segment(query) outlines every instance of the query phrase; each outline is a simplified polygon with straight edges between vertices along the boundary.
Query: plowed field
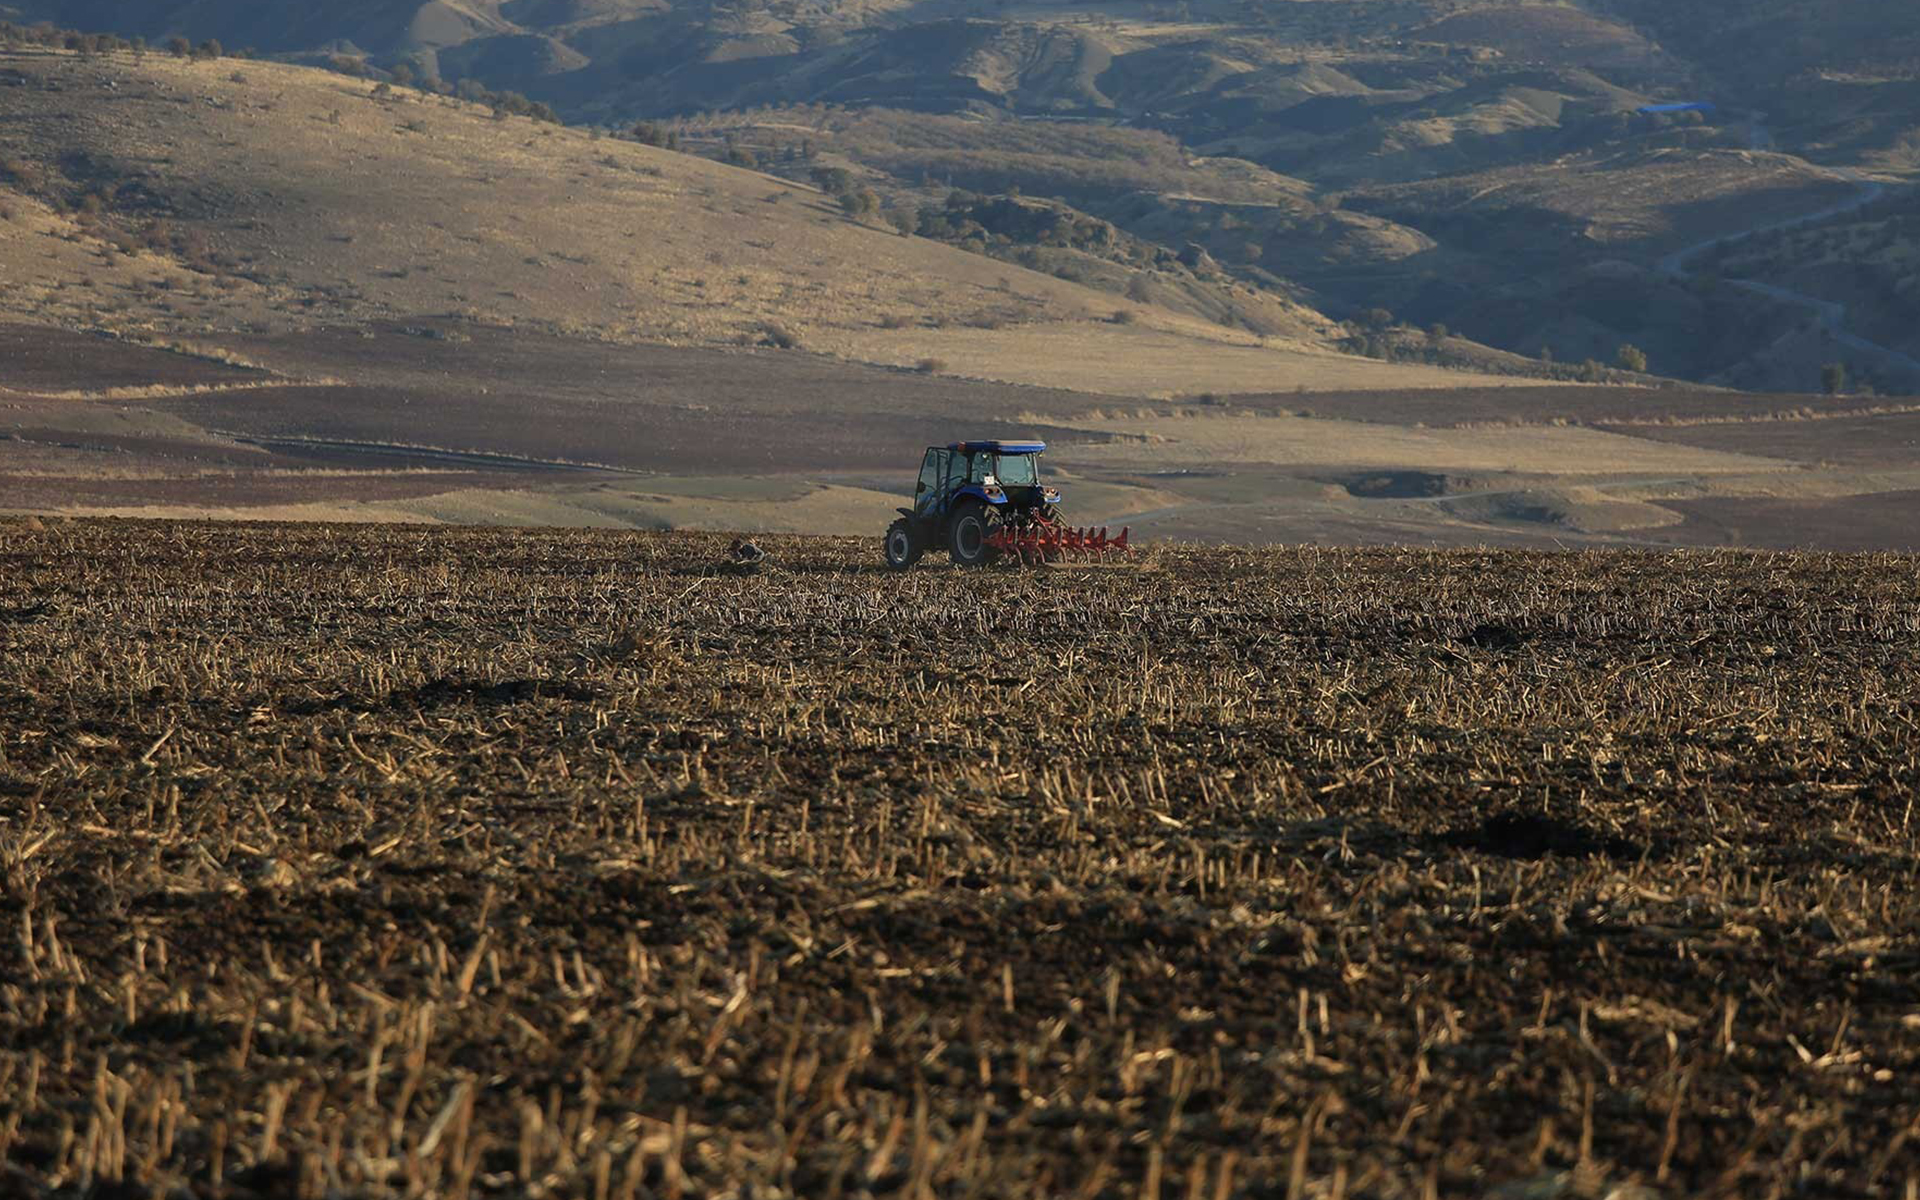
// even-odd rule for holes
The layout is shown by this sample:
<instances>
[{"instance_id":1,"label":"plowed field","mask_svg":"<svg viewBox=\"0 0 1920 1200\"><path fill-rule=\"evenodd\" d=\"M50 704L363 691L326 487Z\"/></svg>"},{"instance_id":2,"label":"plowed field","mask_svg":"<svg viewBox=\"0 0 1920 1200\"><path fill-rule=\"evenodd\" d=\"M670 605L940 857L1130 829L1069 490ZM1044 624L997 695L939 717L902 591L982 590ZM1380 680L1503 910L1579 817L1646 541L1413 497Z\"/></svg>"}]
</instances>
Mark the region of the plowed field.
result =
<instances>
[{"instance_id":1,"label":"plowed field","mask_svg":"<svg viewBox=\"0 0 1920 1200\"><path fill-rule=\"evenodd\" d=\"M1912 1195L1920 1175L1920 906L1912 800L1920 781L1920 569L1900 556L1165 549L1136 571L884 570L870 541L767 539L772 563L752 575L723 571L724 539L679 535L29 521L0 524L0 1195L313 1195L1264 1197Z\"/></svg>"}]
</instances>

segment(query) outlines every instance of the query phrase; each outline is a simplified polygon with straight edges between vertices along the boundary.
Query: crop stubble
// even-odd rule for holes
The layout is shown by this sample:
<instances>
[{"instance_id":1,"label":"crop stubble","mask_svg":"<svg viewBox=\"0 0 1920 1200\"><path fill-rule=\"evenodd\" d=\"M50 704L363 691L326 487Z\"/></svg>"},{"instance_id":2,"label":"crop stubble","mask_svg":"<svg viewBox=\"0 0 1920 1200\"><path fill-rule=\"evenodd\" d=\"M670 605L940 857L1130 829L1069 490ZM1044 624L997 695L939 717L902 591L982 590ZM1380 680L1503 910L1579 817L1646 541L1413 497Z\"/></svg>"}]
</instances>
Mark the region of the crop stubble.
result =
<instances>
[{"instance_id":1,"label":"crop stubble","mask_svg":"<svg viewBox=\"0 0 1920 1200\"><path fill-rule=\"evenodd\" d=\"M1519 1181L1576 1194L1635 1180L1668 1195L1909 1195L1920 1172L1914 794L1920 582L1910 557L1167 549L1147 571L882 573L866 541L770 538L773 569L720 574L718 538L601 533L27 522L0 529L0 1191L33 1194L112 1180L212 1194L1476 1196Z\"/></svg>"}]
</instances>

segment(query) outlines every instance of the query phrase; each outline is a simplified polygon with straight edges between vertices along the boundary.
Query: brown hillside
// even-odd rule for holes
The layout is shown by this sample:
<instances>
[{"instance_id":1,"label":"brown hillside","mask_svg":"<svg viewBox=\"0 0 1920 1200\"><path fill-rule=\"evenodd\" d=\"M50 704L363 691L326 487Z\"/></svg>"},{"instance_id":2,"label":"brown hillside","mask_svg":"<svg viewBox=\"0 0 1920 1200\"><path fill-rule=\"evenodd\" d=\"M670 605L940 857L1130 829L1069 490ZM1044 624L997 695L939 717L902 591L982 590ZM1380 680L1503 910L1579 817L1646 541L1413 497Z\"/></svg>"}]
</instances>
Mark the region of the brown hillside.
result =
<instances>
[{"instance_id":1,"label":"brown hillside","mask_svg":"<svg viewBox=\"0 0 1920 1200\"><path fill-rule=\"evenodd\" d=\"M180 334L441 315L629 341L859 347L862 358L898 362L914 331L968 329L989 335L983 373L1021 379L1021 363L996 361L993 332L1087 329L1098 320L1104 360L1124 364L1136 343L1161 362L1167 337L1194 343L1192 377L1165 386L1209 387L1207 343L1237 343L1234 386L1245 387L1245 354L1271 354L1275 380L1311 384L1324 357L1324 320L1304 309L1294 337L1275 343L849 219L820 192L766 175L517 117L496 118L473 104L299 67L113 54L88 59L29 51L6 58L23 83L0 91L0 151L12 220L0 223L0 257L11 281L0 310L35 320ZM1124 328L1109 321L1119 308L1133 314ZM1405 367L1391 370L1395 386L1411 383ZM1435 384L1461 378L1435 370Z\"/></svg>"}]
</instances>

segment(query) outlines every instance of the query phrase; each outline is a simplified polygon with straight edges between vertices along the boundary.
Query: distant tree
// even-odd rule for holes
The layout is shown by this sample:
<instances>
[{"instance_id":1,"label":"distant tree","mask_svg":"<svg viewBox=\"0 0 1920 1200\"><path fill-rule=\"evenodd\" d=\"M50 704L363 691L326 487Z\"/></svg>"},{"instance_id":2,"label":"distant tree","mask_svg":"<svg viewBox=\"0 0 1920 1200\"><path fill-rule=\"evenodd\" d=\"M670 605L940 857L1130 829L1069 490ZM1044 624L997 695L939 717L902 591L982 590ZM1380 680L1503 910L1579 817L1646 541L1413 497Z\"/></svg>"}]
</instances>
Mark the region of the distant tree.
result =
<instances>
[{"instance_id":1,"label":"distant tree","mask_svg":"<svg viewBox=\"0 0 1920 1200\"><path fill-rule=\"evenodd\" d=\"M640 122L629 131L631 137L642 144L671 149L677 148L678 142L677 134L651 122Z\"/></svg>"},{"instance_id":2,"label":"distant tree","mask_svg":"<svg viewBox=\"0 0 1920 1200\"><path fill-rule=\"evenodd\" d=\"M1831 362L1823 366L1821 376L1823 391L1830 396L1837 396L1846 390L1848 379L1848 370L1843 362Z\"/></svg>"},{"instance_id":3,"label":"distant tree","mask_svg":"<svg viewBox=\"0 0 1920 1200\"><path fill-rule=\"evenodd\" d=\"M210 39L203 42L193 50L193 57L206 60L218 59L224 56L224 47L216 40Z\"/></svg>"},{"instance_id":4,"label":"distant tree","mask_svg":"<svg viewBox=\"0 0 1920 1200\"><path fill-rule=\"evenodd\" d=\"M853 189L853 176L847 169L839 167L814 167L810 173L812 180L822 191L838 197L849 192Z\"/></svg>"},{"instance_id":5,"label":"distant tree","mask_svg":"<svg viewBox=\"0 0 1920 1200\"><path fill-rule=\"evenodd\" d=\"M1579 369L1578 377L1582 382L1597 383L1604 381L1606 377L1606 369L1597 359L1589 358L1584 361Z\"/></svg>"},{"instance_id":6,"label":"distant tree","mask_svg":"<svg viewBox=\"0 0 1920 1200\"><path fill-rule=\"evenodd\" d=\"M175 36L168 39L165 45L167 52L176 57L186 58L192 53L192 45L187 39L181 36Z\"/></svg>"},{"instance_id":7,"label":"distant tree","mask_svg":"<svg viewBox=\"0 0 1920 1200\"><path fill-rule=\"evenodd\" d=\"M410 86L415 80L416 76L412 67L404 62L394 64L389 73L392 81L397 86Z\"/></svg>"},{"instance_id":8,"label":"distant tree","mask_svg":"<svg viewBox=\"0 0 1920 1200\"><path fill-rule=\"evenodd\" d=\"M1430 341L1436 344L1443 342L1450 336L1450 329L1444 324L1435 322L1428 331Z\"/></svg>"},{"instance_id":9,"label":"distant tree","mask_svg":"<svg viewBox=\"0 0 1920 1200\"><path fill-rule=\"evenodd\" d=\"M1551 346L1542 344L1538 354L1538 358L1542 363L1551 364L1555 362L1555 355Z\"/></svg>"},{"instance_id":10,"label":"distant tree","mask_svg":"<svg viewBox=\"0 0 1920 1200\"><path fill-rule=\"evenodd\" d=\"M1375 307L1364 310L1360 315L1361 322L1368 327L1374 329L1385 329L1393 325L1395 318L1391 311L1383 307Z\"/></svg>"},{"instance_id":11,"label":"distant tree","mask_svg":"<svg viewBox=\"0 0 1920 1200\"><path fill-rule=\"evenodd\" d=\"M921 223L921 214L917 208L910 206L890 208L886 214L886 219L904 236L911 235L917 231Z\"/></svg>"},{"instance_id":12,"label":"distant tree","mask_svg":"<svg viewBox=\"0 0 1920 1200\"><path fill-rule=\"evenodd\" d=\"M1621 345L1617 354L1616 363L1621 369L1636 373L1645 373L1648 369L1648 359L1644 352L1631 343Z\"/></svg>"},{"instance_id":13,"label":"distant tree","mask_svg":"<svg viewBox=\"0 0 1920 1200\"><path fill-rule=\"evenodd\" d=\"M879 197L869 188L858 188L839 194L838 199L839 204L848 215L858 218L870 215L879 209Z\"/></svg>"},{"instance_id":14,"label":"distant tree","mask_svg":"<svg viewBox=\"0 0 1920 1200\"><path fill-rule=\"evenodd\" d=\"M758 159L751 149L737 145L729 140L725 149L724 159L728 164L749 169L757 169L759 165Z\"/></svg>"},{"instance_id":15,"label":"distant tree","mask_svg":"<svg viewBox=\"0 0 1920 1200\"><path fill-rule=\"evenodd\" d=\"M133 53L136 58L144 58L148 48L147 40L143 37L137 36L131 39L130 47Z\"/></svg>"}]
</instances>

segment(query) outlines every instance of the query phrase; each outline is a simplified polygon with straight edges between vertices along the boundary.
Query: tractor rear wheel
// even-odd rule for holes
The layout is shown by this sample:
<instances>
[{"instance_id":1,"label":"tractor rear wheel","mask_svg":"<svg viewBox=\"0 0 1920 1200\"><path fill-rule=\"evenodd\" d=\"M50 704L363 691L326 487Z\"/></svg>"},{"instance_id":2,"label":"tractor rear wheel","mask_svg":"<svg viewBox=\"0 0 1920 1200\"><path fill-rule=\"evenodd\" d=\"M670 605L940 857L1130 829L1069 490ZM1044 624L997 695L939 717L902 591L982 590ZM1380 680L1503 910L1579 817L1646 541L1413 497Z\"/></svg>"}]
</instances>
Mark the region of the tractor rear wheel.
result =
<instances>
[{"instance_id":1,"label":"tractor rear wheel","mask_svg":"<svg viewBox=\"0 0 1920 1200\"><path fill-rule=\"evenodd\" d=\"M889 528L884 540L885 557L889 566L896 570L905 570L914 565L922 555L924 548L911 523L903 518L894 522Z\"/></svg>"},{"instance_id":2,"label":"tractor rear wheel","mask_svg":"<svg viewBox=\"0 0 1920 1200\"><path fill-rule=\"evenodd\" d=\"M951 561L964 566L983 566L992 560L995 551L986 543L991 527L991 520L985 506L977 501L971 501L962 505L952 518L948 531L948 547Z\"/></svg>"}]
</instances>

